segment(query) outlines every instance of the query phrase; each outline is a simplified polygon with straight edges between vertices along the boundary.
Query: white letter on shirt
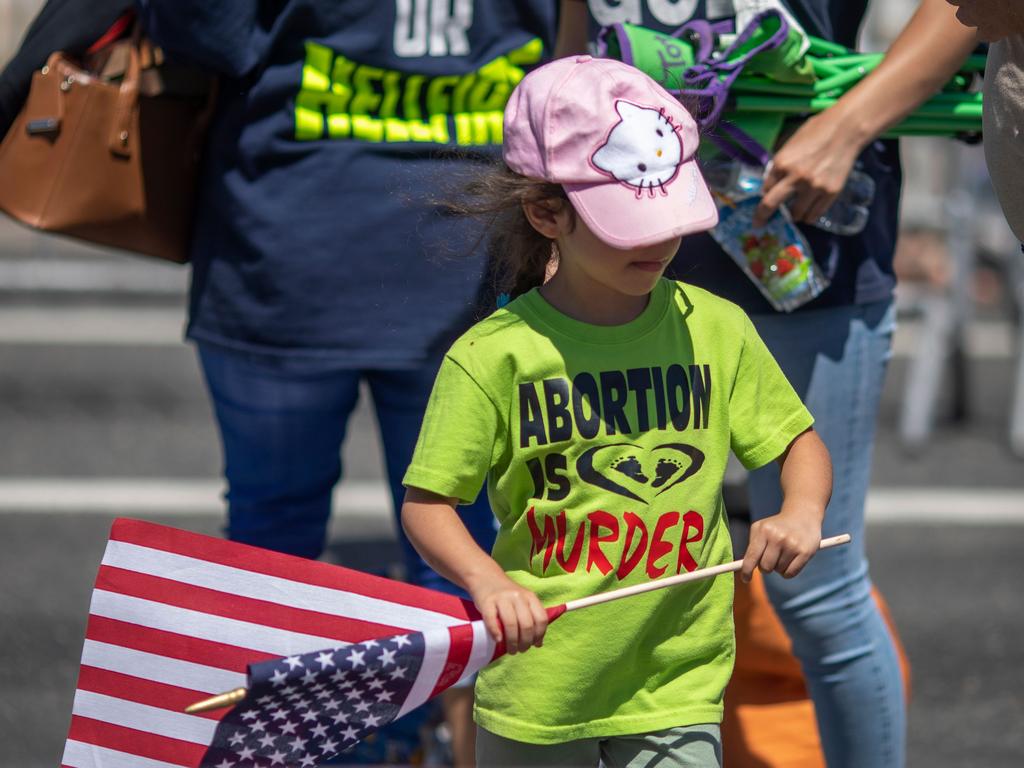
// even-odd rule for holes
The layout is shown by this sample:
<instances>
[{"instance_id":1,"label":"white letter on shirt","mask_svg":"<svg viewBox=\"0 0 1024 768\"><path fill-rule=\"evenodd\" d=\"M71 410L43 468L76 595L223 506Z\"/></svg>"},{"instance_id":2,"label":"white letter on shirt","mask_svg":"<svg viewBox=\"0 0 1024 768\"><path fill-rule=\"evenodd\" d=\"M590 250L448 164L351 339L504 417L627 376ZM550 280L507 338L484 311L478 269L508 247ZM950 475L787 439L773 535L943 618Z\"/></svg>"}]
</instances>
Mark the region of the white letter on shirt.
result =
<instances>
[{"instance_id":1,"label":"white letter on shirt","mask_svg":"<svg viewBox=\"0 0 1024 768\"><path fill-rule=\"evenodd\" d=\"M668 25L681 25L692 17L696 8L698 0L648 0L648 7L653 16L662 23Z\"/></svg>"},{"instance_id":2,"label":"white letter on shirt","mask_svg":"<svg viewBox=\"0 0 1024 768\"><path fill-rule=\"evenodd\" d=\"M406 57L417 57L425 55L427 51L427 14L429 0L396 0L396 13L394 35L394 51L397 56Z\"/></svg>"},{"instance_id":3,"label":"white letter on shirt","mask_svg":"<svg viewBox=\"0 0 1024 768\"><path fill-rule=\"evenodd\" d=\"M602 26L623 23L641 24L643 21L641 0L589 0L589 7L597 23Z\"/></svg>"}]
</instances>

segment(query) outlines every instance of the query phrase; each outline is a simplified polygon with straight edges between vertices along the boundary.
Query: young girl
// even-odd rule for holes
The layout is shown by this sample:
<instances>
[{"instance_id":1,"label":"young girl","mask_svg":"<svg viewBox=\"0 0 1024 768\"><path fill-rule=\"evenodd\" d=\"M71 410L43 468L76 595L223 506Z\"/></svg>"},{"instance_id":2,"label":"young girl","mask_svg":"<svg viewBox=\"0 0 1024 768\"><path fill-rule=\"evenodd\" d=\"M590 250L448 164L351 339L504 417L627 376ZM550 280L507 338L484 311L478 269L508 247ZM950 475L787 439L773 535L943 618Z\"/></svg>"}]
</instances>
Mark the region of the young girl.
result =
<instances>
[{"instance_id":1,"label":"young girl","mask_svg":"<svg viewBox=\"0 0 1024 768\"><path fill-rule=\"evenodd\" d=\"M480 766L713 766L722 765L719 732L723 694L733 663L732 581L723 577L566 614L547 639L544 606L727 561L733 557L720 490L730 448L749 469L778 460L786 496L778 514L754 525L741 574L748 580L754 568L795 576L816 550L831 485L830 461L807 412L740 309L702 290L660 278L684 235L715 226L717 212L695 163L698 130L686 110L642 72L617 62L583 56L555 61L525 76L505 108L504 170L477 185L502 207L499 246L519 259L515 293L532 288L467 332L450 350L440 370L405 484L408 489L401 520L410 539L431 565L470 592L495 640L504 638L510 654L481 671L476 687L477 755ZM491 557L479 549L460 521L454 506L472 502L485 478L499 530ZM545 266L556 252L558 269L543 286Z\"/></svg>"}]
</instances>

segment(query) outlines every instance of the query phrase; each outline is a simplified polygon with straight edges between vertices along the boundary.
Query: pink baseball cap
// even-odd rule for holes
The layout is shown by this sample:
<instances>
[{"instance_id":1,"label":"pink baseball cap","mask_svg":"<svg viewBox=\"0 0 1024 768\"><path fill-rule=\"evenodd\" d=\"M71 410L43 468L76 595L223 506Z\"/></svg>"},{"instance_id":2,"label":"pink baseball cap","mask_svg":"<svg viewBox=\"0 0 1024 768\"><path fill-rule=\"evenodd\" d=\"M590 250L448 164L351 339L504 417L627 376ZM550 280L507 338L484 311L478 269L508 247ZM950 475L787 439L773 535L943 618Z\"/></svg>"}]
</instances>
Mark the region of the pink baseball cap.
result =
<instances>
[{"instance_id":1,"label":"pink baseball cap","mask_svg":"<svg viewBox=\"0 0 1024 768\"><path fill-rule=\"evenodd\" d=\"M718 223L718 211L694 159L699 141L696 123L686 109L656 82L636 68L615 60L576 56L553 61L527 74L512 92L504 113L503 158L510 169L522 175L563 185L577 213L601 240L619 249L642 247L713 227Z\"/></svg>"}]
</instances>

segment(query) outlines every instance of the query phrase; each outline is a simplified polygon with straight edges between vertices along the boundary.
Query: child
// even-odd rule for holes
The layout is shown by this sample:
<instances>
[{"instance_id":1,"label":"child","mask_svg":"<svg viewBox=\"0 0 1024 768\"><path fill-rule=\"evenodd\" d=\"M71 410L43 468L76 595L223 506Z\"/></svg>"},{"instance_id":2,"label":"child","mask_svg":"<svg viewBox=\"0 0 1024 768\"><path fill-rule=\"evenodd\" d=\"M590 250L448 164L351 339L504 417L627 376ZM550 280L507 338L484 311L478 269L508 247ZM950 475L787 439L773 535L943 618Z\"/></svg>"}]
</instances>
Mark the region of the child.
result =
<instances>
[{"instance_id":1,"label":"child","mask_svg":"<svg viewBox=\"0 0 1024 768\"><path fill-rule=\"evenodd\" d=\"M582 56L557 60L527 75L514 91L505 110L504 157L508 169L476 185L490 196L477 208L497 212L499 246L519 262L516 291L532 288L464 334L450 350L440 370L406 482L403 527L416 547L439 572L469 591L496 641L503 637L510 653L482 671L476 686L477 756L479 765L622 766L720 766L722 697L733 664L732 581L723 577L566 614L545 643L546 616L542 606L728 561L732 555L720 489L730 447L749 469L779 460L786 497L779 514L755 524L741 574L748 580L755 568L796 576L816 550L831 486L831 463L807 412L740 309L702 290L660 278L684 234L713 228L718 214L696 165L697 129L689 113L647 76L623 63ZM454 505L472 501L485 478L499 530L491 557L479 549L460 522ZM558 270L541 285L553 250Z\"/></svg>"}]
</instances>

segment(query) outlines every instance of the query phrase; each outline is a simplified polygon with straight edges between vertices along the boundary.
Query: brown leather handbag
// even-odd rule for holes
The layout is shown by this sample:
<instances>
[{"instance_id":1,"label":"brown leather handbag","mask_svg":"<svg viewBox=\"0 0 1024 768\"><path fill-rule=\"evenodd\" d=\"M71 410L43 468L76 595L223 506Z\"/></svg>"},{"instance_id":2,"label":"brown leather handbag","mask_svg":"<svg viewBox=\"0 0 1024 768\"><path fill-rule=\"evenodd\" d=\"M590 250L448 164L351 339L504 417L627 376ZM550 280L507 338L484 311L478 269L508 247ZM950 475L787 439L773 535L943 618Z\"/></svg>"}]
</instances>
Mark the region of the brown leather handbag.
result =
<instances>
[{"instance_id":1,"label":"brown leather handbag","mask_svg":"<svg viewBox=\"0 0 1024 768\"><path fill-rule=\"evenodd\" d=\"M209 78L163 77L159 52L137 33L113 45L101 55L78 62L60 52L52 54L47 64L34 75L28 100L0 146L0 209L31 227L181 263L188 261L199 159L214 99L213 84Z\"/></svg>"}]
</instances>

